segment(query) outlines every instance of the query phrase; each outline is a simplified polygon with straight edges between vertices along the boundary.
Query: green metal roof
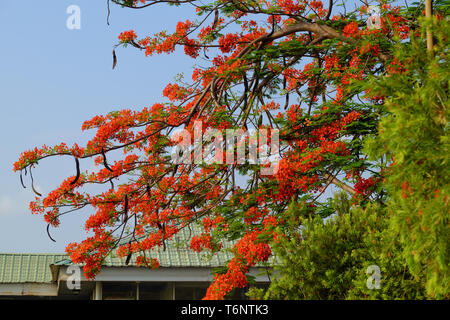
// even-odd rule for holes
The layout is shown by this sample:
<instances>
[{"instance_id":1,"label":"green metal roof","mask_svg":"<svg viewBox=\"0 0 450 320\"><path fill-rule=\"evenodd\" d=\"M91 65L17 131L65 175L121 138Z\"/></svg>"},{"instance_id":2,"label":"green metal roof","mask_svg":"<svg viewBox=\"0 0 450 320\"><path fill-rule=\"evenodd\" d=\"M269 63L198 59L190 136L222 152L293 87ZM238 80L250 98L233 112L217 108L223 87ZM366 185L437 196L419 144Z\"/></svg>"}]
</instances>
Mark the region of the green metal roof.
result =
<instances>
[{"instance_id":1,"label":"green metal roof","mask_svg":"<svg viewBox=\"0 0 450 320\"><path fill-rule=\"evenodd\" d=\"M52 275L50 265L70 265L72 263L67 254L35 253L36 254L24 253L0 253L0 283L40 283L52 281ZM161 248L156 248L150 251L147 256L158 259L161 267L218 267L223 266L226 262L232 258L232 254L226 251L222 251L210 258L207 252L198 253L188 249L190 237L199 230L191 233L188 229L183 229L172 239L166 242L166 251ZM119 258L112 254L105 259L103 265L109 267L126 267L125 262L126 258ZM131 259L129 266L134 266L135 259ZM224 245L229 248L229 243Z\"/></svg>"},{"instance_id":2,"label":"green metal roof","mask_svg":"<svg viewBox=\"0 0 450 320\"><path fill-rule=\"evenodd\" d=\"M232 254L227 252L221 252L210 258L205 254L197 253L187 249L180 249L166 248L165 252L161 250L157 251L152 250L147 256L152 258L156 258L159 262L161 267L218 267L223 266L226 262L232 258ZM134 261L137 254L132 256L132 258L128 266L125 262L126 258L121 258L111 255L105 258L103 265L109 267L124 267L135 266ZM66 259L53 263L56 265L70 265L71 261L66 256Z\"/></svg>"},{"instance_id":3,"label":"green metal roof","mask_svg":"<svg viewBox=\"0 0 450 320\"><path fill-rule=\"evenodd\" d=\"M22 253L24 254L16 253L0 253L0 283L35 283L52 282L52 275L50 265L56 262L67 258L67 255L63 254L32 254Z\"/></svg>"},{"instance_id":4,"label":"green metal roof","mask_svg":"<svg viewBox=\"0 0 450 320\"><path fill-rule=\"evenodd\" d=\"M0 253L0 283L40 283L52 281L52 275L50 265L69 265L73 263L66 254L52 254L46 253L42 254L16 253ZM200 253L195 252L189 249L189 241L192 235L199 234L199 230L195 228L192 232L185 228L181 230L174 238L166 242L166 250L160 247L151 250L147 256L155 258L159 261L161 267L207 267L212 268L224 266L234 255L227 249L231 247L233 243L225 242L224 246L225 249L211 257L207 251ZM119 258L112 254L105 259L103 265L109 267L127 267L125 263L126 258ZM128 267L135 266L133 256Z\"/></svg>"},{"instance_id":5,"label":"green metal roof","mask_svg":"<svg viewBox=\"0 0 450 320\"><path fill-rule=\"evenodd\" d=\"M195 252L189 249L189 241L192 235L199 234L200 230L196 227L193 227L192 232L186 228L181 229L171 240L166 241L166 248L158 247L148 252L147 257L155 258L159 261L160 267L219 267L224 265L233 257L232 253L226 250L223 250L211 257L207 251L200 253ZM126 267L125 262L127 257L119 258L113 254L112 254L105 258L103 265L110 267ZM68 265L72 263L70 259L66 259L55 263L57 265ZM134 254L128 266L134 266L135 257L139 254ZM230 248L232 244L227 242L224 243L224 248Z\"/></svg>"}]
</instances>

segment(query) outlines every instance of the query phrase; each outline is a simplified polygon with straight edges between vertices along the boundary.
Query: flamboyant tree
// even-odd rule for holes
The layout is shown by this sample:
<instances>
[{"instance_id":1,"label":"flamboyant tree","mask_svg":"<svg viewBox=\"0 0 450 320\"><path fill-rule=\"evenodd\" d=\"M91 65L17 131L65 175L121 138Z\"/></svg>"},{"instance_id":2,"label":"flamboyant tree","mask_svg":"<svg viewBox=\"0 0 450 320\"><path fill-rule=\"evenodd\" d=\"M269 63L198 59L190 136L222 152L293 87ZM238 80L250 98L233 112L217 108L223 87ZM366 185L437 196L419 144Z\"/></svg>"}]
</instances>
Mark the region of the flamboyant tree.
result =
<instances>
[{"instance_id":1,"label":"flamboyant tree","mask_svg":"<svg viewBox=\"0 0 450 320\"><path fill-rule=\"evenodd\" d=\"M44 158L67 155L75 159L76 175L65 178L59 187L46 195L38 194L30 206L32 213L42 214L49 226L58 227L61 216L87 207L93 208L84 225L91 235L80 243L70 244L66 250L74 263L84 263L85 275L93 278L100 270L103 259L114 250L121 257L137 256L136 264L157 268L159 263L147 253L153 248L161 247L180 230L197 223L204 231L191 237L191 250L216 252L222 249L221 240L234 240L234 257L222 272L217 274L205 298L221 299L234 288L245 287L248 282L246 275L250 267L268 260L272 254L270 243L280 238L287 208L291 202L302 203L309 213L326 217L334 211L325 199L330 184L348 193L354 204L361 206L368 202L381 201L385 195L380 183L383 172L379 162L368 159L362 151L364 136L376 134L379 117L376 106L385 99L358 85L370 76L401 72L405 67L391 53L396 38L405 40L419 32L416 18L424 14L422 6L398 7L387 1L374 2L376 10L366 1L357 9L346 8L345 1L278 0L212 1L208 3L192 0L180 1L110 0L121 6L142 9L161 4L192 6L193 17L174 24L174 32L162 31L152 36L139 36L132 30L121 32L116 48L129 45L143 51L145 55L170 54L179 48L194 59L202 58L204 65L193 70L191 82L175 81L166 86L163 93L168 100L140 110L125 109L97 116L82 125L82 130L95 130L95 136L84 146L60 144L52 147L45 146L24 152L14 166L15 171L28 174ZM279 158L275 167L271 174L262 174L263 170L275 166L267 161L228 160L238 151L236 147L214 162L196 158L193 151L188 161L174 162L173 151L181 140L172 134L180 128L191 135L191 145L196 135L216 129L215 143L230 129L248 132L254 129L258 138L269 132L257 145L258 151L270 149L275 132L279 132ZM93 158L99 169L92 172L82 170L79 159ZM105 185L103 193L88 193L86 186ZM123 157L116 161L107 160L110 153L123 150ZM239 141L249 151L251 136ZM205 150L211 146L211 138L200 145ZM216 157L220 144L215 144Z\"/></svg>"}]
</instances>

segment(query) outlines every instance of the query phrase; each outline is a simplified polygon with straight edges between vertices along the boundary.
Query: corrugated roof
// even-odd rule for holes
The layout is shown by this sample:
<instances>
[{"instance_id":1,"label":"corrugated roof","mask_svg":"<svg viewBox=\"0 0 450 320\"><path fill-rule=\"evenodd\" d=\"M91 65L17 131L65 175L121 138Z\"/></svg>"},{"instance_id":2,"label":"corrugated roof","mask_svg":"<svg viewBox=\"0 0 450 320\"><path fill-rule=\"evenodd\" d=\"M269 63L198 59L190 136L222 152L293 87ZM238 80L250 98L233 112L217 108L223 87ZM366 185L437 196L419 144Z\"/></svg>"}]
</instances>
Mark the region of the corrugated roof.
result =
<instances>
[{"instance_id":1,"label":"corrugated roof","mask_svg":"<svg viewBox=\"0 0 450 320\"><path fill-rule=\"evenodd\" d=\"M73 263L66 254L37 253L33 254L25 253L0 253L0 283L36 283L51 282L52 280L50 265L69 265ZM232 254L226 251L222 251L210 258L206 252L198 253L188 249L190 237L198 232L198 229L191 233L188 229L183 229L172 239L166 242L166 251L161 248L157 248L150 251L148 256L158 259L161 267L219 267L232 258ZM104 266L126 267L125 262L126 258L118 258L112 254L105 259ZM134 259L132 259L128 266L134 266ZM225 247L230 246L227 243Z\"/></svg>"},{"instance_id":2,"label":"corrugated roof","mask_svg":"<svg viewBox=\"0 0 450 320\"><path fill-rule=\"evenodd\" d=\"M0 253L0 283L35 283L52 282L52 275L50 265L70 265L72 263L67 254L52 254L46 253L42 254L12 253ZM158 259L161 267L207 267L212 268L224 266L234 255L228 250L223 250L211 257L207 252L197 253L189 249L189 241L192 235L200 233L198 229L191 232L185 228L178 233L174 238L166 242L166 251L161 248L156 248L150 251L147 256ZM105 259L103 266L111 267L126 267L125 262L126 258L118 258L112 254ZM225 241L224 248L230 248L233 244ZM131 259L129 266L134 266L135 259Z\"/></svg>"},{"instance_id":3,"label":"corrugated roof","mask_svg":"<svg viewBox=\"0 0 450 320\"><path fill-rule=\"evenodd\" d=\"M211 257L210 256L207 251L200 253L195 252L189 249L189 241L192 235L199 234L200 230L196 227L191 232L189 229L185 228L181 230L170 240L166 241L166 246L165 250L161 247L156 248L148 252L147 256L158 260L161 267L218 267L222 266L233 257L232 253L226 250L223 250ZM111 267L125 267L126 256L125 258L119 258L113 254L105 258L103 265ZM67 265L71 264L70 258L54 263L57 265ZM132 257L129 266L133 266L137 254ZM228 243L224 243L224 248L230 248L232 244Z\"/></svg>"},{"instance_id":4,"label":"corrugated roof","mask_svg":"<svg viewBox=\"0 0 450 320\"><path fill-rule=\"evenodd\" d=\"M50 266L52 264L67 258L67 255L63 254L50 254L0 253L0 283L35 283L52 282L52 276Z\"/></svg>"}]
</instances>

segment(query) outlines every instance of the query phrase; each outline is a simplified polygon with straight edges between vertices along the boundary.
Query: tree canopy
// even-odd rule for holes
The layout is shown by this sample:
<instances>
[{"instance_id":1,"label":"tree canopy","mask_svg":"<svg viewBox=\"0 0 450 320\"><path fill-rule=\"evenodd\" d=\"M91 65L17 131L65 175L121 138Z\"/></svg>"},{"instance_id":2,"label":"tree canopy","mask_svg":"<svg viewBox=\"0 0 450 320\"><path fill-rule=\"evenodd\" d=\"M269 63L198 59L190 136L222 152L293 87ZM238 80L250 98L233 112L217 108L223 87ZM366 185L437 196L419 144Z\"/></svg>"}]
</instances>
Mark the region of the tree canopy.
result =
<instances>
[{"instance_id":1,"label":"tree canopy","mask_svg":"<svg viewBox=\"0 0 450 320\"><path fill-rule=\"evenodd\" d=\"M191 250L215 253L223 249L222 240L234 241L234 257L216 276L206 295L205 299L223 299L232 289L248 286L248 268L268 261L276 248L287 241L295 244L292 252L311 250L297 241L302 223L307 231L326 218L342 222L337 231L330 223L321 228L323 238L311 233L310 238L321 251L321 243L327 248L317 256L340 255L343 269L348 263L359 268L370 262L366 241L371 232L366 230L365 221L375 230L388 229L399 234L398 261L407 261L409 278L425 278L428 297L448 296L448 289L435 285L448 277L448 213L438 214L439 208L448 208L448 175L446 170L448 149L448 61L448 33L435 31L435 47L427 52L424 28L419 18L424 15L424 3L396 4L392 1L361 1L356 8L343 1L278 0L212 1L154 1L110 0L117 5L151 11L153 5L168 5L170 11L179 6L192 6L193 16L173 24L174 32L164 30L154 35L138 35L134 30L122 31L114 48L113 67L117 64L116 49L132 46L147 56L172 53L180 48L197 63L189 80L179 76L164 88L165 100L140 110L124 109L97 116L83 123L82 130L95 130L95 136L84 146L60 144L52 147L45 146L24 152L14 166L15 171L30 174L39 162L49 157L66 156L75 158L76 174L64 179L59 187L46 195L38 194L30 206L32 213L42 214L49 226L57 227L63 215L88 207L93 209L84 226L91 235L80 243L71 243L66 250L74 263L84 263L85 274L93 279L100 270L103 259L112 252L124 258L138 252L136 264L156 268L159 262L147 254L149 249L161 247L180 230L195 224L202 227L203 233L193 235L190 244ZM366 249L353 261L336 241L348 232L355 232L350 242ZM447 23L448 3L435 0L433 24L428 18L428 30ZM336 271L313 276L318 281L350 281L350 273ZM325 287L323 293L303 297L347 297L348 289ZM92 158L99 169L90 172L81 170L80 159ZM344 194L339 205L333 200L331 186ZM88 185L103 185L102 193L87 192ZM344 203L348 203L347 214L332 217ZM236 144L226 140L229 132L239 133ZM108 161L110 153L122 151L121 159ZM285 296L295 298L303 296L283 291ZM381 249L375 246L371 258ZM358 297L370 296L358 291Z\"/></svg>"}]
</instances>

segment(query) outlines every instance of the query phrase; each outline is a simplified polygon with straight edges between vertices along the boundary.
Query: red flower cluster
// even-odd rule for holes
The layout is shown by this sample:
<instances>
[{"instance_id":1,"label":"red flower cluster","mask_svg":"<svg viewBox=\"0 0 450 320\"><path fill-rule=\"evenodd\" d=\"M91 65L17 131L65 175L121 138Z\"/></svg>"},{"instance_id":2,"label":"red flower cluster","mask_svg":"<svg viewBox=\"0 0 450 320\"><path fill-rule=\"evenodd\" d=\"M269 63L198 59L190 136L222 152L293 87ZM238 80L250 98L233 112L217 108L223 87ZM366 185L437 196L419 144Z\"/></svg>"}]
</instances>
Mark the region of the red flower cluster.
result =
<instances>
[{"instance_id":1,"label":"red flower cluster","mask_svg":"<svg viewBox=\"0 0 450 320\"><path fill-rule=\"evenodd\" d=\"M242 288L246 286L248 282L247 281L246 274L248 271L248 267L244 266L236 259L231 259L227 266L228 270L225 274L216 274L214 280L213 284L208 288L204 300L222 300L228 292L235 288Z\"/></svg>"},{"instance_id":2,"label":"red flower cluster","mask_svg":"<svg viewBox=\"0 0 450 320\"><path fill-rule=\"evenodd\" d=\"M367 179L360 177L357 182L356 184L355 182L354 188L359 195L361 195L365 196L371 194L373 191L373 187L377 184L379 180L378 178L370 177Z\"/></svg>"},{"instance_id":3,"label":"red flower cluster","mask_svg":"<svg viewBox=\"0 0 450 320\"><path fill-rule=\"evenodd\" d=\"M296 15L301 15L304 11L306 7L304 3L303 2L305 1L301 1L295 0L297 1L289 0L277 0L277 2L278 6L282 9L285 14Z\"/></svg>"},{"instance_id":4,"label":"red flower cluster","mask_svg":"<svg viewBox=\"0 0 450 320\"><path fill-rule=\"evenodd\" d=\"M193 251L200 252L204 249L213 250L214 250L214 248L211 235L206 233L201 234L197 236L197 235L192 237L191 241L190 246Z\"/></svg>"},{"instance_id":5,"label":"red flower cluster","mask_svg":"<svg viewBox=\"0 0 450 320\"><path fill-rule=\"evenodd\" d=\"M224 53L228 53L236 48L239 37L237 34L228 34L226 35L221 37L218 42L220 46L220 50Z\"/></svg>"},{"instance_id":6,"label":"red flower cluster","mask_svg":"<svg viewBox=\"0 0 450 320\"><path fill-rule=\"evenodd\" d=\"M136 33L132 30L130 30L128 31L122 32L118 37L120 41L120 42L127 43L132 41L136 39L137 37Z\"/></svg>"},{"instance_id":7,"label":"red flower cluster","mask_svg":"<svg viewBox=\"0 0 450 320\"><path fill-rule=\"evenodd\" d=\"M233 251L240 257L244 258L248 266L254 265L258 262L267 260L271 254L271 250L268 244L257 239L262 233L261 231L253 231L245 234L243 238L239 240L237 244L233 247Z\"/></svg>"},{"instance_id":8,"label":"red flower cluster","mask_svg":"<svg viewBox=\"0 0 450 320\"><path fill-rule=\"evenodd\" d=\"M217 216L213 219L209 217L205 217L202 222L204 228L206 232L210 232L212 229L217 228L218 225L223 224L224 224L225 219L221 216Z\"/></svg>"},{"instance_id":9,"label":"red flower cluster","mask_svg":"<svg viewBox=\"0 0 450 320\"><path fill-rule=\"evenodd\" d=\"M357 22L352 21L344 27L343 32L344 35L348 37L355 37L359 36L359 27Z\"/></svg>"}]
</instances>

